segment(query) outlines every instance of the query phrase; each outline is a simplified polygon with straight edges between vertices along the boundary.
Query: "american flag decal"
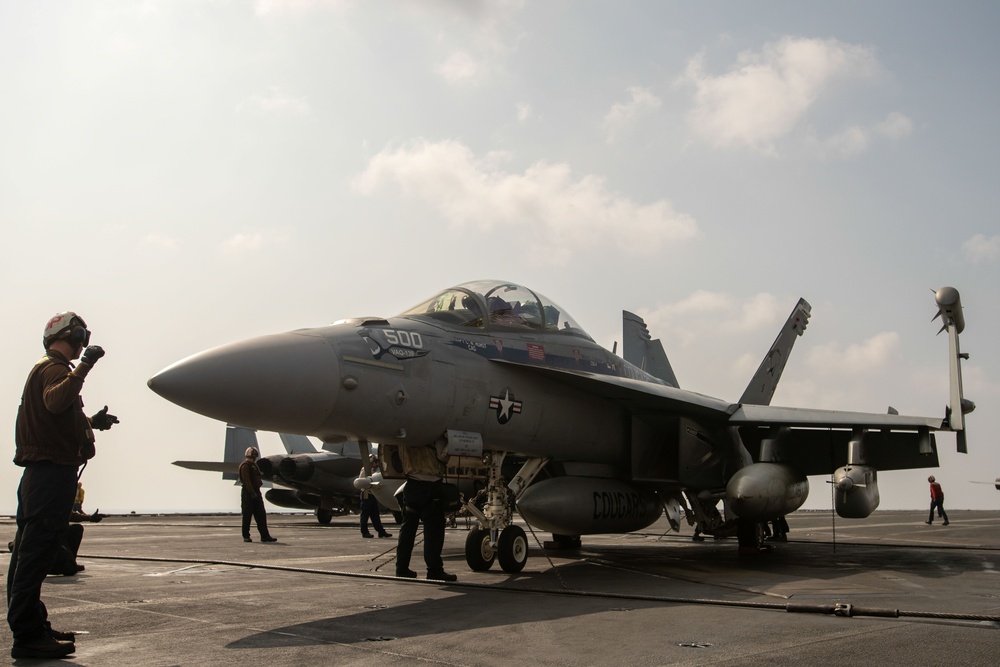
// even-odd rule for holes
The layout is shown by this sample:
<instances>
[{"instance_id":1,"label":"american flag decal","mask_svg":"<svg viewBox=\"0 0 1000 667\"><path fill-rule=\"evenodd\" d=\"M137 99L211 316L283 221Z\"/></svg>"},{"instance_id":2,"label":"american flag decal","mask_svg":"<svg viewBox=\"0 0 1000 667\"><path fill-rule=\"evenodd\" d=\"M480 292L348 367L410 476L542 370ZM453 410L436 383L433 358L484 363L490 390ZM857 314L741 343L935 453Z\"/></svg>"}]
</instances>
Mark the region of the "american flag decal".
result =
<instances>
[{"instance_id":1,"label":"american flag decal","mask_svg":"<svg viewBox=\"0 0 1000 667\"><path fill-rule=\"evenodd\" d=\"M545 354L544 347L540 345L528 343L527 346L528 357L533 360L540 361L545 361Z\"/></svg>"}]
</instances>

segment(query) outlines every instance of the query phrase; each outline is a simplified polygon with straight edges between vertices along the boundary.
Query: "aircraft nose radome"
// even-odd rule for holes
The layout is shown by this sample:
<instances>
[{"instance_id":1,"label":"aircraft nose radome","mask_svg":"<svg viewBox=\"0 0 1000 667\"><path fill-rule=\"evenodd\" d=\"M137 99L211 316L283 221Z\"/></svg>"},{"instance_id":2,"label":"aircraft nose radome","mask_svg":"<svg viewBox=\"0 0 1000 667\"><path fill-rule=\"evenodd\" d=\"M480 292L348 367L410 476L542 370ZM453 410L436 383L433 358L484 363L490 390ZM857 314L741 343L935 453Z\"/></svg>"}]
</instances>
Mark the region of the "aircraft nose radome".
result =
<instances>
[{"instance_id":1,"label":"aircraft nose radome","mask_svg":"<svg viewBox=\"0 0 1000 667\"><path fill-rule=\"evenodd\" d=\"M339 385L339 367L335 351L325 338L304 331L259 337L207 350L182 360L159 372L148 381L149 388L169 401L194 412L225 422L262 430L306 434L316 429L333 410Z\"/></svg>"}]
</instances>

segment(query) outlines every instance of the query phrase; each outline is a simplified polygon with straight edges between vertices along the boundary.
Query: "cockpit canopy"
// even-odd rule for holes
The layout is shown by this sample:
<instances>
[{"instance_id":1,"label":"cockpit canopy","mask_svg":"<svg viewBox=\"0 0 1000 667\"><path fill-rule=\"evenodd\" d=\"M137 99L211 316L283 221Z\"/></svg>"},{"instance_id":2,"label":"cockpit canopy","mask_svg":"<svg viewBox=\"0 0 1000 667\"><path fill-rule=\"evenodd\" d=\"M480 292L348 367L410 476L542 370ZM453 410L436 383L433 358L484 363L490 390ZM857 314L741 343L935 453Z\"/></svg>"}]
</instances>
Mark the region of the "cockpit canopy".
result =
<instances>
[{"instance_id":1,"label":"cockpit canopy","mask_svg":"<svg viewBox=\"0 0 1000 667\"><path fill-rule=\"evenodd\" d=\"M448 289L404 312L400 316L426 317L457 326L495 330L552 332L578 336L589 340L593 340L562 308L542 295L517 284L488 280L467 283Z\"/></svg>"}]
</instances>

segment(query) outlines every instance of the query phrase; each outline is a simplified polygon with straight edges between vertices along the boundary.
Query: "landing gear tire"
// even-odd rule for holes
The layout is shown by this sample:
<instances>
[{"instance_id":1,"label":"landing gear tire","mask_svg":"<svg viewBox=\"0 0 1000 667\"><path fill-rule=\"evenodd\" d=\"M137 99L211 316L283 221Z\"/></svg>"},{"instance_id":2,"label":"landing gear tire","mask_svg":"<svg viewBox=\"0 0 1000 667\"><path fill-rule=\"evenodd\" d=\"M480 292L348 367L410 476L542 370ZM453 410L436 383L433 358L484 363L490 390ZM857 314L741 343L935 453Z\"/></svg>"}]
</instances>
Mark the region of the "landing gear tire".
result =
<instances>
[{"instance_id":1,"label":"landing gear tire","mask_svg":"<svg viewBox=\"0 0 1000 667\"><path fill-rule=\"evenodd\" d=\"M519 526L511 525L504 529L500 534L497 546L497 556L501 567L507 574L516 574L524 568L528 557L528 544L525 532Z\"/></svg>"},{"instance_id":2,"label":"landing gear tire","mask_svg":"<svg viewBox=\"0 0 1000 667\"><path fill-rule=\"evenodd\" d=\"M760 552L763 533L763 526L759 522L740 519L737 526L737 535L740 555L752 555Z\"/></svg>"},{"instance_id":3,"label":"landing gear tire","mask_svg":"<svg viewBox=\"0 0 1000 667\"><path fill-rule=\"evenodd\" d=\"M318 508L316 511L316 516L319 523L324 525L328 525L331 523L333 516L333 512L330 510L326 510Z\"/></svg>"},{"instance_id":4,"label":"landing gear tire","mask_svg":"<svg viewBox=\"0 0 1000 667\"><path fill-rule=\"evenodd\" d=\"M497 557L497 550L490 543L490 531L477 527L471 530L467 536L465 548L466 558L470 569L478 572L487 571L491 568Z\"/></svg>"}]
</instances>

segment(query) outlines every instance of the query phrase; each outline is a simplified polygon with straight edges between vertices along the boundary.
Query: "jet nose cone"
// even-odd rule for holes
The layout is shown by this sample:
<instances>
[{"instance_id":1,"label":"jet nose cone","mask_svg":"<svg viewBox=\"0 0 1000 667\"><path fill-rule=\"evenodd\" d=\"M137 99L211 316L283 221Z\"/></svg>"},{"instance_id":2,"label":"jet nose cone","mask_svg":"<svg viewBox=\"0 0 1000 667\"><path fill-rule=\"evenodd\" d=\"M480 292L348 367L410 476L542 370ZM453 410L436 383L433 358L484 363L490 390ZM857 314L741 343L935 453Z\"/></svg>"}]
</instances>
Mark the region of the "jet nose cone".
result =
<instances>
[{"instance_id":1,"label":"jet nose cone","mask_svg":"<svg viewBox=\"0 0 1000 667\"><path fill-rule=\"evenodd\" d=\"M305 331L259 337L207 350L182 360L157 373L147 383L152 390L164 398L191 411L225 422L262 430L307 434L317 429L333 409L339 384L339 367L335 351L327 339Z\"/></svg>"}]
</instances>

